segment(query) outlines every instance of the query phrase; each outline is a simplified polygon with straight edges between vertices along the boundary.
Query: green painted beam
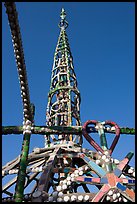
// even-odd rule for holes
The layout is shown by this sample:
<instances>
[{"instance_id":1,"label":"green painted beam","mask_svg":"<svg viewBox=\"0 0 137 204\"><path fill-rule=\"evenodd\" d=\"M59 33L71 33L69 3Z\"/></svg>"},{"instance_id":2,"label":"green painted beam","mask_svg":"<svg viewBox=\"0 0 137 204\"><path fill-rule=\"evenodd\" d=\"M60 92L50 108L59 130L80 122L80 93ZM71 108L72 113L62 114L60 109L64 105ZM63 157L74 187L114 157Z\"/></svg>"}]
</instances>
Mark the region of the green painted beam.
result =
<instances>
[{"instance_id":1,"label":"green painted beam","mask_svg":"<svg viewBox=\"0 0 137 204\"><path fill-rule=\"evenodd\" d=\"M28 156L29 150L30 138L31 134L24 134L23 142L22 147L21 159L20 160L19 169L17 182L15 190L15 196L14 194L15 200L15 202L22 202L24 195L24 187L26 174L26 170L28 162Z\"/></svg>"},{"instance_id":2,"label":"green painted beam","mask_svg":"<svg viewBox=\"0 0 137 204\"><path fill-rule=\"evenodd\" d=\"M81 134L82 132L82 126L49 126L51 127L45 126L34 126L32 130L32 134L38 134L42 135L49 134L58 134L62 133L71 134ZM12 134L22 134L23 132L23 126L3 126L2 129L2 133L3 135ZM135 128L121 127L120 129L120 133L123 134L135 135ZM89 132L94 133L98 131L94 129L93 128L88 131ZM116 132L109 130L110 131L105 130L106 133L113 133L113 134Z\"/></svg>"}]
</instances>

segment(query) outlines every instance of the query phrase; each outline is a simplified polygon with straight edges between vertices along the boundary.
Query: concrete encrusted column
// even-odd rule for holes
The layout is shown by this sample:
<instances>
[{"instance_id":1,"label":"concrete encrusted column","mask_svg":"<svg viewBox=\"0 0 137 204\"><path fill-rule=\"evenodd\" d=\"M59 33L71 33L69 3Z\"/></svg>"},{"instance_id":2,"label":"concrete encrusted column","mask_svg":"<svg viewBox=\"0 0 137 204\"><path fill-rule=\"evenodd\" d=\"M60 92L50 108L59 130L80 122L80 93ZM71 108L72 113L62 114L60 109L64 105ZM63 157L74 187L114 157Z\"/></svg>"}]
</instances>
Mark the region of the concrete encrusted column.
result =
<instances>
[{"instance_id":1,"label":"concrete encrusted column","mask_svg":"<svg viewBox=\"0 0 137 204\"><path fill-rule=\"evenodd\" d=\"M30 121L25 121L27 122L23 125L26 125L26 128L23 133L23 139L22 148L21 153L22 151L21 155L19 167L18 177L16 186L15 191L15 202L22 202L24 195L23 196L24 191L24 187L26 175L26 170L28 162L28 157L30 141L31 131L31 127L32 125Z\"/></svg>"},{"instance_id":2,"label":"concrete encrusted column","mask_svg":"<svg viewBox=\"0 0 137 204\"><path fill-rule=\"evenodd\" d=\"M15 202L22 202L23 198L24 186L26 173L27 161L29 150L32 122L33 124L33 118L32 105L30 102L29 88L28 86L26 68L24 56L20 29L18 19L18 14L16 10L16 7L14 2L5 2L6 12L8 16L9 23L11 31L13 45L17 68L18 72L18 76L20 84L22 102L23 106L23 114L24 118L23 119L24 127L23 136L22 151L20 160L19 169L16 187L15 188Z\"/></svg>"}]
</instances>

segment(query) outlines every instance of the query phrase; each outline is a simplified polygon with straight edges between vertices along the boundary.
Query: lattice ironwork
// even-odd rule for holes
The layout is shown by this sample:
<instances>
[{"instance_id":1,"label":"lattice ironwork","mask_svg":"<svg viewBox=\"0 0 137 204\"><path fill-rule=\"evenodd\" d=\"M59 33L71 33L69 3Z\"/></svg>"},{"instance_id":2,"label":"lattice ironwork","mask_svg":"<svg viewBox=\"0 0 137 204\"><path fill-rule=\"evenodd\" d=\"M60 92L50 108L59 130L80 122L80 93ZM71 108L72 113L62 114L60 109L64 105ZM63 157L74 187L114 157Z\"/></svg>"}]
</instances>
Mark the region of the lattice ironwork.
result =
<instances>
[{"instance_id":1,"label":"lattice ironwork","mask_svg":"<svg viewBox=\"0 0 137 204\"><path fill-rule=\"evenodd\" d=\"M68 25L66 18L66 13L64 9L61 10L61 19L59 24L60 32L55 52L51 80L50 90L48 96L48 102L46 116L46 126L36 126L34 120L35 107L30 101L29 89L28 86L26 69L20 31L15 3L13 2L5 2L6 11L8 18L11 31L16 63L18 71L23 107L23 126L9 126L1 128L3 135L12 134L24 134L21 154L19 156L2 167L2 177L16 174L15 177L2 187L2 193L6 195L2 200L4 202L135 202L135 169L128 164L133 156L133 152L129 152L121 161L112 156L114 149L118 142L120 135L124 134L135 134L135 128L119 127L115 122L109 121L102 121L88 120L82 127L80 119L80 94L77 87L77 82L73 64L73 60L66 32ZM42 148L34 148L33 152L29 153L30 134L35 134L44 135L45 139L45 146ZM94 148L94 151L89 150L82 147L82 140L83 136ZM110 147L108 147L107 138L107 134L115 134L115 137ZM100 139L100 145L96 142L91 135L97 132ZM26 192L30 184L33 183L33 189L27 193ZM10 188L15 185L15 192L13 193Z\"/></svg>"},{"instance_id":2,"label":"lattice ironwork","mask_svg":"<svg viewBox=\"0 0 137 204\"><path fill-rule=\"evenodd\" d=\"M59 24L60 29L60 33L57 44L54 57L53 69L52 70L51 82L50 91L48 95L48 103L46 116L47 120L47 126L79 126L81 125L80 118L80 94L77 87L77 83L76 76L74 71L73 60L66 32L66 29L68 25L68 23L65 18L66 18L66 14L64 9L62 9L61 14L61 20ZM66 135L61 134L56 138L53 134L52 136L52 140L60 140L73 141L77 139L78 143L82 144L81 136ZM46 139L46 145L47 143L47 137L45 137ZM49 138L48 141L49 143Z\"/></svg>"}]
</instances>

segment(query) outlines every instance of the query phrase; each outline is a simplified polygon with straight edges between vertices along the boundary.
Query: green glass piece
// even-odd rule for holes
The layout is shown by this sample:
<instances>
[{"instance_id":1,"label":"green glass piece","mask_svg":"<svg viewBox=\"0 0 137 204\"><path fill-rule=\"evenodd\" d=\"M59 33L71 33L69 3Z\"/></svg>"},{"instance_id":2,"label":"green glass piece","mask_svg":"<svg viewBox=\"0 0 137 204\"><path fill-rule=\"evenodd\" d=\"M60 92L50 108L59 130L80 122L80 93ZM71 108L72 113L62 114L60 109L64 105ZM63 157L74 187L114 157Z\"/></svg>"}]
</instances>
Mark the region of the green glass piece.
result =
<instances>
[{"instance_id":1,"label":"green glass piece","mask_svg":"<svg viewBox=\"0 0 137 204\"><path fill-rule=\"evenodd\" d=\"M129 159L129 162L132 158L134 154L132 151L130 152L126 155L127 156L125 157Z\"/></svg>"}]
</instances>

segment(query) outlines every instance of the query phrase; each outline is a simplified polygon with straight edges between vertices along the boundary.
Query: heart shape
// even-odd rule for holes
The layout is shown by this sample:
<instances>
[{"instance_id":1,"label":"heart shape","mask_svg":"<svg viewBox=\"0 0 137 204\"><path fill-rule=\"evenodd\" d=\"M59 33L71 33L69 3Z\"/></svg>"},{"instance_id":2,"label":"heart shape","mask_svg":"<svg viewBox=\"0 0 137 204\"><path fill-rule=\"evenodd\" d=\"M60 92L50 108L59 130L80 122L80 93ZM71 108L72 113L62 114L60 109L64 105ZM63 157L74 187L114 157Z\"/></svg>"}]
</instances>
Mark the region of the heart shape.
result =
<instances>
[{"instance_id":1,"label":"heart shape","mask_svg":"<svg viewBox=\"0 0 137 204\"><path fill-rule=\"evenodd\" d=\"M96 126L99 124L114 126L115 127L115 131L116 133L115 137L109 149L109 151L110 155L111 155L119 139L120 135L120 129L118 125L114 122L108 120L101 123L99 121L93 120L89 120L85 122L82 129L82 132L87 141L98 151L100 151L103 155L104 153L104 151L100 145L98 145L92 137L88 134L87 129L89 124L92 124Z\"/></svg>"}]
</instances>

